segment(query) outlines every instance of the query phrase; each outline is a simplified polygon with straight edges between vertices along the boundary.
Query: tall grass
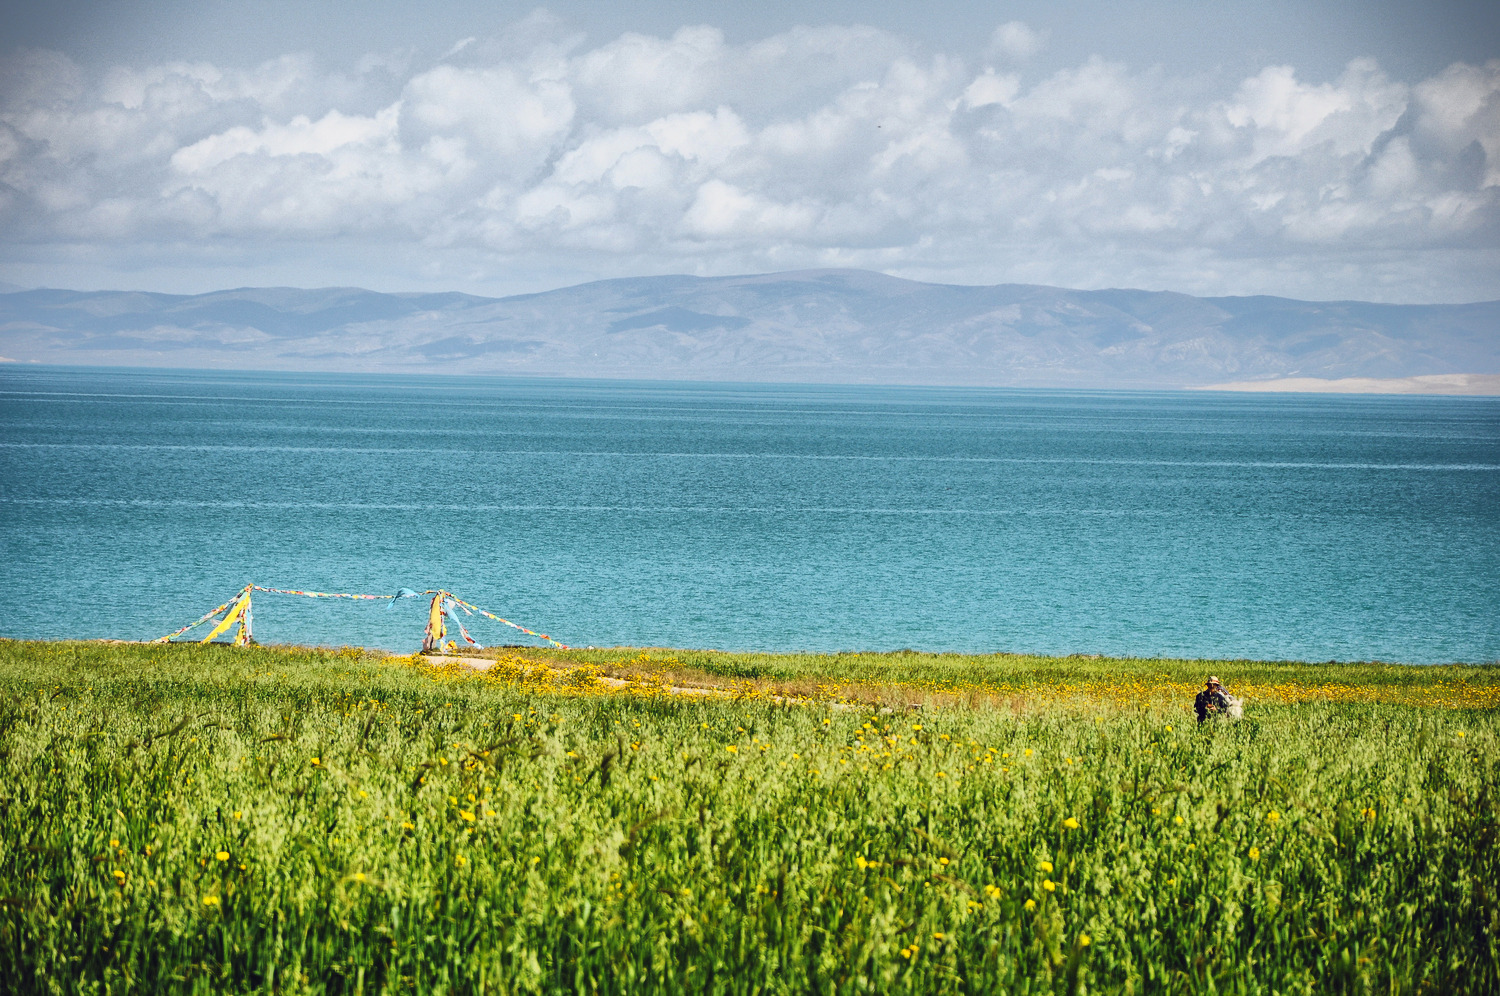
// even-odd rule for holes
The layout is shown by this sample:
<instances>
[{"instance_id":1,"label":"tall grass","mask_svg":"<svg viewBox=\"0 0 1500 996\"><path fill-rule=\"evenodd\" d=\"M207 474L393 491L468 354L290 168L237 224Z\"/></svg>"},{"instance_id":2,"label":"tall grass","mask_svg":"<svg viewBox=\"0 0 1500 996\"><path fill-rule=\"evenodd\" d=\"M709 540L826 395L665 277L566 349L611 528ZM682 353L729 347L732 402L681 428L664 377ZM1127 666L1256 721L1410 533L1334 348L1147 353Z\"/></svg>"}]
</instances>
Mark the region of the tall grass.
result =
<instances>
[{"instance_id":1,"label":"tall grass","mask_svg":"<svg viewBox=\"0 0 1500 996\"><path fill-rule=\"evenodd\" d=\"M568 693L533 684L454 678L353 651L0 642L0 992L996 992L1500 992L1495 711L1448 700L1255 702L1240 725L1196 728L1186 706L1103 701L1099 710L947 707L896 713L744 700ZM1137 681L1149 665L1089 662L1100 682ZM1403 688L1454 676L1404 671ZM1482 669L1464 687L1491 687ZM1045 679L1026 686L1045 703Z\"/></svg>"},{"instance_id":2,"label":"tall grass","mask_svg":"<svg viewBox=\"0 0 1500 996\"><path fill-rule=\"evenodd\" d=\"M1500 708L1500 668L1490 665L1413 666L1380 662L1346 663L1267 662L1242 660L1200 661L1079 655L1063 658L1016 654L923 653L909 650L883 653L803 654L740 653L709 650L646 652L639 667L619 649L550 651L545 654L562 662L606 666L606 670L659 672L695 683L745 682L774 689L844 692L857 699L880 693L903 699L947 701L1020 696L1032 704L1081 697L1092 702L1119 703L1181 702L1194 696L1210 673L1224 676L1238 693L1254 699L1285 704L1316 701L1371 702L1487 708Z\"/></svg>"}]
</instances>

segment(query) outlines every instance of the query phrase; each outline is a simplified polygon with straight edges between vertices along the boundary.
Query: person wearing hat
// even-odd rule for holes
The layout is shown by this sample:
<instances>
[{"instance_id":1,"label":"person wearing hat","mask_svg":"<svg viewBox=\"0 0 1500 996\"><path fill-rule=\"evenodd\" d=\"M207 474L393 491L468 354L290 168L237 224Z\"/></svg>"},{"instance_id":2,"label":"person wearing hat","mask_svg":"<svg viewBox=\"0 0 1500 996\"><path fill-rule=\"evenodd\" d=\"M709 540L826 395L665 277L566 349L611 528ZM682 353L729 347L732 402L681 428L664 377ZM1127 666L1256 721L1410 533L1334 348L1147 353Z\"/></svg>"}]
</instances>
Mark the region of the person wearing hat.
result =
<instances>
[{"instance_id":1,"label":"person wearing hat","mask_svg":"<svg viewBox=\"0 0 1500 996\"><path fill-rule=\"evenodd\" d=\"M1205 689L1197 694L1194 705L1197 719L1200 724L1212 716L1223 716L1229 712L1232 699L1225 691L1217 676L1209 676Z\"/></svg>"}]
</instances>

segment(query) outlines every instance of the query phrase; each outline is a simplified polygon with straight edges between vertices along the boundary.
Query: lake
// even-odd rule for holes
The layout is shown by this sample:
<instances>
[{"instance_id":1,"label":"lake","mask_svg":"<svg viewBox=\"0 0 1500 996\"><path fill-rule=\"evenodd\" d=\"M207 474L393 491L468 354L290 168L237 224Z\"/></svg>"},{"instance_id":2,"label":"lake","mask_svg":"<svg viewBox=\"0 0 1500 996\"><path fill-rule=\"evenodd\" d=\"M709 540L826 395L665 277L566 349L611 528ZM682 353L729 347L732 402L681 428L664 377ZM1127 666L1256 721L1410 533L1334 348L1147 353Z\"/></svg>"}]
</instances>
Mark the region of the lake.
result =
<instances>
[{"instance_id":1,"label":"lake","mask_svg":"<svg viewBox=\"0 0 1500 996\"><path fill-rule=\"evenodd\" d=\"M245 584L370 594L439 587L568 643L772 650L913 649L1318 660L1495 661L1500 652L1500 399L753 385L60 368L7 364L0 368L0 636L153 639L197 617ZM255 598L256 636L263 642L359 644L409 651L420 643L426 604L339 602L266 594ZM483 643L525 642L525 636L482 620L469 629Z\"/></svg>"}]
</instances>

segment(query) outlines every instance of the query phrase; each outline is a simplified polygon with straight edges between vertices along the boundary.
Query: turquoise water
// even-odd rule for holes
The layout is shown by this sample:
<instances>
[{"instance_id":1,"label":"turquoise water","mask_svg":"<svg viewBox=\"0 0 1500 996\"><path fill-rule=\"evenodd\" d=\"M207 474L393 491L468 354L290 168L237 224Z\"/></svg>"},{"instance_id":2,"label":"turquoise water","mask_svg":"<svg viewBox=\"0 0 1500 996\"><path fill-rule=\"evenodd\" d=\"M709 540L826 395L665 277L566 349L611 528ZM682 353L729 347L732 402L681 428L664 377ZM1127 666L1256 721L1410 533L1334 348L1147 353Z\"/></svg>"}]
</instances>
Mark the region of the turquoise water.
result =
<instances>
[{"instance_id":1,"label":"turquoise water","mask_svg":"<svg viewBox=\"0 0 1500 996\"><path fill-rule=\"evenodd\" d=\"M9 366L0 369L0 636L153 638L190 621L246 583L372 594L443 586L495 612L573 644L767 649L917 649L1431 662L1500 659L1500 402L1495 399L1340 397L786 386L133 371ZM425 605L336 603L269 595L256 598L256 635L264 642L356 643L410 651L420 642ZM481 642L516 642L520 634L483 622L471 630Z\"/></svg>"}]
</instances>

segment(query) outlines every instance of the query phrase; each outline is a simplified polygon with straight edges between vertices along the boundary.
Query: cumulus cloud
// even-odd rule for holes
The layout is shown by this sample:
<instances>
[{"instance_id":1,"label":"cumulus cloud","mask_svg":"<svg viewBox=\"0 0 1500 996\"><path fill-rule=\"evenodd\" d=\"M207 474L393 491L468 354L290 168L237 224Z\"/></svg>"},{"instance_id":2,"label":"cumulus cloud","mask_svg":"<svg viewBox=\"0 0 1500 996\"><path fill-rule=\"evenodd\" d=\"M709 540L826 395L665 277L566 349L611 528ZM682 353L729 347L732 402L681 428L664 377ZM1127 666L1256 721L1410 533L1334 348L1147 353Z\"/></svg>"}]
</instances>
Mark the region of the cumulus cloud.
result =
<instances>
[{"instance_id":1,"label":"cumulus cloud","mask_svg":"<svg viewBox=\"0 0 1500 996\"><path fill-rule=\"evenodd\" d=\"M1044 31L1039 31L1020 21L1010 21L998 26L992 34L989 47L991 54L1021 60L1027 59L1041 51L1045 46L1048 34Z\"/></svg>"},{"instance_id":2,"label":"cumulus cloud","mask_svg":"<svg viewBox=\"0 0 1500 996\"><path fill-rule=\"evenodd\" d=\"M1428 80L1396 81L1370 60L1354 60L1336 79L1310 80L1279 64L1237 81L1188 80L1098 59L1029 79L1022 64L1046 39L1018 21L995 28L985 65L926 51L891 34L860 27L804 28L737 45L713 27L686 27L667 37L628 34L590 48L529 22L521 40L461 41L436 64L412 65L406 55L373 55L337 72L297 55L246 68L182 63L112 69L93 76L55 52L21 52L0 64L0 221L12 254L63 245L126 253L134 245L362 244L401 246L513 266L547 258L590 258L598 274L676 269L720 271L817 265L867 266L941 278L1178 286L1191 290L1259 290L1295 269L1306 293L1308 265L1325 268L1330 289L1362 269L1387 281L1414 279L1439 295L1443 269L1462 256L1493 262L1500 230L1500 62L1455 65Z\"/></svg>"}]
</instances>

